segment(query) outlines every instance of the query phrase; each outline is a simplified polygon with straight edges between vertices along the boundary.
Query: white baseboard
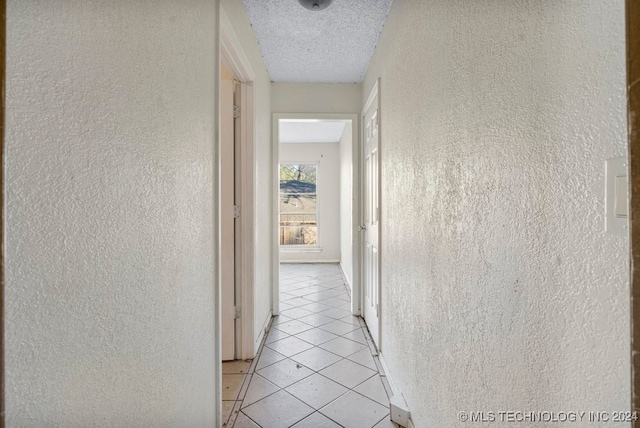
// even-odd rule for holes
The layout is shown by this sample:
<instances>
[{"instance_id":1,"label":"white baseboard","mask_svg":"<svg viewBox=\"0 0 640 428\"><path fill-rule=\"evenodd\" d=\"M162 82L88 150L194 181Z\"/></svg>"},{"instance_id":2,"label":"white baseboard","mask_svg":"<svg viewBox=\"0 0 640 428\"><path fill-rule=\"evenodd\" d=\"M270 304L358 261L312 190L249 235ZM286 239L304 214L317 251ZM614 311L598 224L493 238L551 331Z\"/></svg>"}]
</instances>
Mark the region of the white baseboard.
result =
<instances>
[{"instance_id":1,"label":"white baseboard","mask_svg":"<svg viewBox=\"0 0 640 428\"><path fill-rule=\"evenodd\" d=\"M326 260L328 259L318 260L304 259L300 260L292 259L282 260L281 258L280 263L283 264L321 264L325 263L330 264L335 264L339 263L340 260L336 259L332 259Z\"/></svg>"},{"instance_id":2,"label":"white baseboard","mask_svg":"<svg viewBox=\"0 0 640 428\"><path fill-rule=\"evenodd\" d=\"M269 311L268 315L263 323L262 327L259 331L259 333L254 344L254 351L256 354L259 349L261 343L264 338L266 333L268 330L269 325L273 316L271 311Z\"/></svg>"},{"instance_id":3,"label":"white baseboard","mask_svg":"<svg viewBox=\"0 0 640 428\"><path fill-rule=\"evenodd\" d=\"M394 381L387 364L381 352L380 354L379 352L378 357L390 387L392 391L392 395L398 395L402 396L404 402L404 398L398 386ZM409 418L407 428L416 428L411 418Z\"/></svg>"},{"instance_id":4,"label":"white baseboard","mask_svg":"<svg viewBox=\"0 0 640 428\"><path fill-rule=\"evenodd\" d=\"M339 263L339 266L343 277L346 283L350 290L352 290L352 286L347 276L341 263Z\"/></svg>"},{"instance_id":5,"label":"white baseboard","mask_svg":"<svg viewBox=\"0 0 640 428\"><path fill-rule=\"evenodd\" d=\"M381 364L390 387L394 395L400 394L400 392L398 388L394 382L391 374L382 354L383 353L379 353L378 356L379 360Z\"/></svg>"}]
</instances>

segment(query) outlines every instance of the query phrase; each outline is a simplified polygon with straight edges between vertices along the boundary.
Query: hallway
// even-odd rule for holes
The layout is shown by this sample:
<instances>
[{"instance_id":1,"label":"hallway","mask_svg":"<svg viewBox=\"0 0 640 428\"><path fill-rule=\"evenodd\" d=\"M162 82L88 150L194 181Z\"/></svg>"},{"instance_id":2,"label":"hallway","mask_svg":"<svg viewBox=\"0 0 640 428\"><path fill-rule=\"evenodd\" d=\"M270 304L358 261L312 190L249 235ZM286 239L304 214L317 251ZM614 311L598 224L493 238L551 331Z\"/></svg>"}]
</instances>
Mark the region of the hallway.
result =
<instances>
[{"instance_id":1,"label":"hallway","mask_svg":"<svg viewBox=\"0 0 640 428\"><path fill-rule=\"evenodd\" d=\"M227 427L298 428L321 428L344 427L348 428L395 427L389 420L388 402L390 389L363 320L350 314L350 297L339 267L334 264L282 264L281 268L280 285L281 315L273 319L271 328L253 362L232 362L223 364L223 420Z\"/></svg>"}]
</instances>

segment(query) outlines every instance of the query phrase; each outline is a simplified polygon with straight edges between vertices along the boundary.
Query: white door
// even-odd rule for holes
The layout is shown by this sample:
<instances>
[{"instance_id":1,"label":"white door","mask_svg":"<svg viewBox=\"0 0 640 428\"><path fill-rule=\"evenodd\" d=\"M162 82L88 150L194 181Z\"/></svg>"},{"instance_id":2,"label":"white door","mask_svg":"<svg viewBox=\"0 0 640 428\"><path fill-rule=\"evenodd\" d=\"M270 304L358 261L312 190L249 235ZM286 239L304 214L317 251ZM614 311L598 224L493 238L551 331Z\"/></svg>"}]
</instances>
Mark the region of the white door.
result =
<instances>
[{"instance_id":1,"label":"white door","mask_svg":"<svg viewBox=\"0 0 640 428\"><path fill-rule=\"evenodd\" d=\"M221 114L220 133L221 137L220 152L220 177L221 237L221 307L222 357L223 361L233 360L235 355L235 255L234 200L235 196L234 145L234 81L223 79L221 83L221 99L220 104Z\"/></svg>"},{"instance_id":2,"label":"white door","mask_svg":"<svg viewBox=\"0 0 640 428\"><path fill-rule=\"evenodd\" d=\"M380 288L379 274L380 270L379 235L380 200L379 172L380 168L379 145L379 120L378 83L376 83L363 112L363 128L364 132L363 145L363 162L364 218L364 223L361 229L364 233L363 260L362 259L363 276L364 318L375 343L379 348L380 302Z\"/></svg>"}]
</instances>

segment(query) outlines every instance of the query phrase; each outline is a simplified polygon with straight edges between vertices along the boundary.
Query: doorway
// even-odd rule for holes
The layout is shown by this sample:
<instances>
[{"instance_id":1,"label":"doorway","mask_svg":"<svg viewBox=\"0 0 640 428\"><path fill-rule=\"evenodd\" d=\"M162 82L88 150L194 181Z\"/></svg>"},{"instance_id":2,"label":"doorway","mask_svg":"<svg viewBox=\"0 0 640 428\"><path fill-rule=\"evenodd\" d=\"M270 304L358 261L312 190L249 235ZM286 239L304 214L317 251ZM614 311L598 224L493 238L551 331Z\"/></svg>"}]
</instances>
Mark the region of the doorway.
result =
<instances>
[{"instance_id":1,"label":"doorway","mask_svg":"<svg viewBox=\"0 0 640 428\"><path fill-rule=\"evenodd\" d=\"M219 164L220 178L220 238L219 259L221 311L221 357L223 361L254 358L256 352L253 327L254 261L254 148L253 125L253 82L255 75L243 51L240 43L222 6L220 12L220 129Z\"/></svg>"},{"instance_id":2,"label":"doorway","mask_svg":"<svg viewBox=\"0 0 640 428\"><path fill-rule=\"evenodd\" d=\"M358 116L349 114L273 114L273 169L274 173L273 226L273 288L272 303L274 316L280 313L280 263L333 263L340 267L351 292L351 313L360 316L361 303L357 285L359 280L358 248L360 243L357 228L359 220L359 195Z\"/></svg>"}]
</instances>

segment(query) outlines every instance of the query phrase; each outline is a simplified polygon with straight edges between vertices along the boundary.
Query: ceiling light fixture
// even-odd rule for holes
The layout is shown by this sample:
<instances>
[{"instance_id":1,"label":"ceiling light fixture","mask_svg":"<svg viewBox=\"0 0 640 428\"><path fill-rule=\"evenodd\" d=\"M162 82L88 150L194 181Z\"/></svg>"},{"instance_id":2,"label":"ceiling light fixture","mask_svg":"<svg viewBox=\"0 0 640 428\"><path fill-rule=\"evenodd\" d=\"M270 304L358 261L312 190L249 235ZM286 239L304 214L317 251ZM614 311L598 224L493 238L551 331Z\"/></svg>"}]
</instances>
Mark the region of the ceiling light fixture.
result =
<instances>
[{"instance_id":1,"label":"ceiling light fixture","mask_svg":"<svg viewBox=\"0 0 640 428\"><path fill-rule=\"evenodd\" d=\"M325 9L332 3L332 0L299 0L300 4L307 9L314 11L317 11Z\"/></svg>"}]
</instances>

